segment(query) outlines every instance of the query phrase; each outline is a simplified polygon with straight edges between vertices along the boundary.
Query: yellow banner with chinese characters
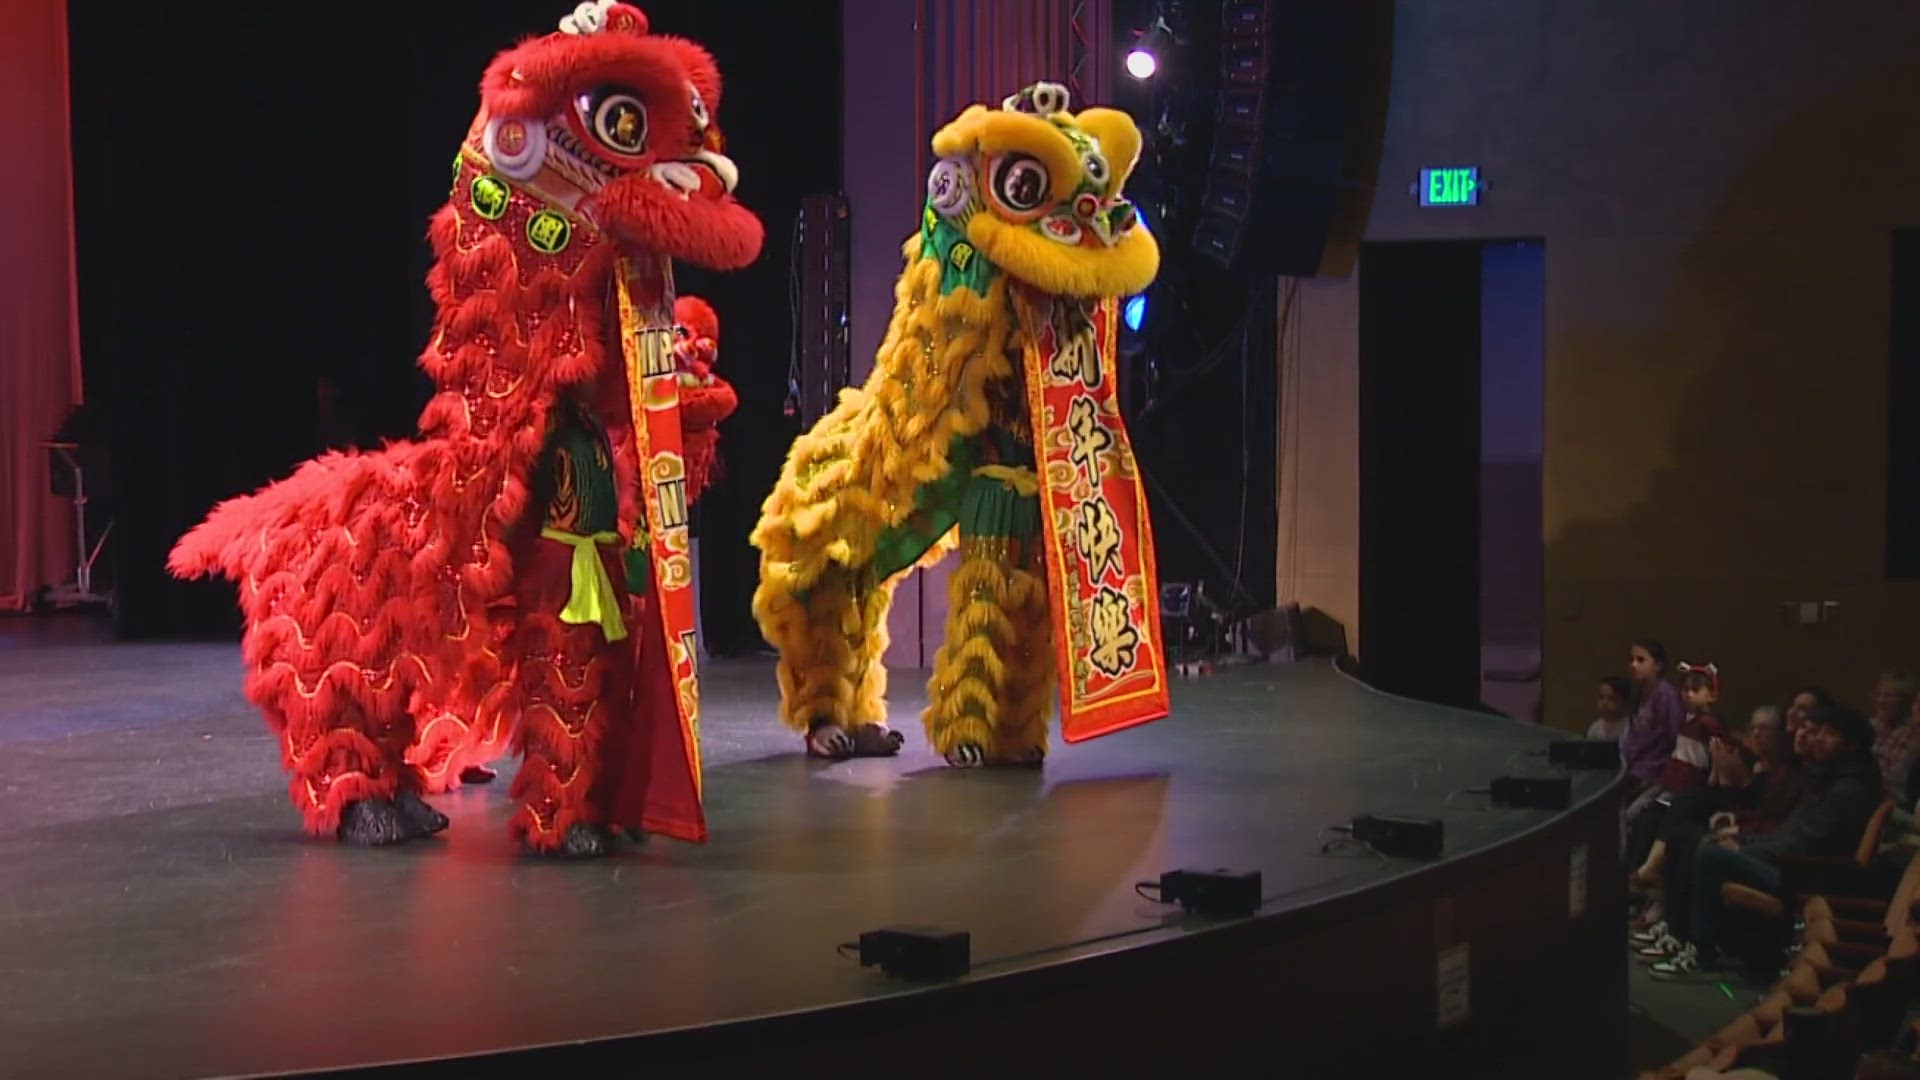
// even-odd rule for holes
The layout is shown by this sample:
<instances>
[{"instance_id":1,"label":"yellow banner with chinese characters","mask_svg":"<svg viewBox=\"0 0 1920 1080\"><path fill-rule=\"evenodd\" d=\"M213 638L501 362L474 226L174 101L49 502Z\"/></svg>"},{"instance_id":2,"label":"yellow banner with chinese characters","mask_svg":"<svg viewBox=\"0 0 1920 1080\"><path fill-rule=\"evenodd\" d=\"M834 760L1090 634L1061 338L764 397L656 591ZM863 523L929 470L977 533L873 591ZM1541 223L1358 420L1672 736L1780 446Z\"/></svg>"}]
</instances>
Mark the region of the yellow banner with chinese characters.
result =
<instances>
[{"instance_id":1,"label":"yellow banner with chinese characters","mask_svg":"<svg viewBox=\"0 0 1920 1080\"><path fill-rule=\"evenodd\" d=\"M1158 603L1158 586L1147 501L1118 404L1115 365L1118 311L1115 299L1087 300L1044 294L1016 284L1010 291L1024 337L1023 364L1040 474L1045 557L1060 679L1063 740L1075 743L1162 718L1169 713L1169 687Z\"/></svg>"},{"instance_id":2,"label":"yellow banner with chinese characters","mask_svg":"<svg viewBox=\"0 0 1920 1080\"><path fill-rule=\"evenodd\" d=\"M698 736L699 709L687 487L679 413L678 384L672 355L674 298L670 264L664 259L641 262L622 258L617 273L620 333L626 369L635 447L651 548L652 584L674 687L685 775L649 785L643 828L684 840L703 841L707 832L700 800L702 774ZM655 760L656 779L676 763Z\"/></svg>"}]
</instances>

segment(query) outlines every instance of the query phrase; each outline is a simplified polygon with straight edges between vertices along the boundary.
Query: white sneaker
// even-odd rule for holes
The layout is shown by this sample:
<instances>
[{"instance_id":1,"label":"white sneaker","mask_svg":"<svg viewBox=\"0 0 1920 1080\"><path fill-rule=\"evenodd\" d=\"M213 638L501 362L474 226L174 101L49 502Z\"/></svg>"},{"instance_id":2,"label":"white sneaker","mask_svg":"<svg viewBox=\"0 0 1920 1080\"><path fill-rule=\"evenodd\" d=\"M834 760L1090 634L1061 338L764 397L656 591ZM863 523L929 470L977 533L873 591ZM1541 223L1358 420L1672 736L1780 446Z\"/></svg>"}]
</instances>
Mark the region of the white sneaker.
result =
<instances>
[{"instance_id":1,"label":"white sneaker","mask_svg":"<svg viewBox=\"0 0 1920 1080\"><path fill-rule=\"evenodd\" d=\"M1702 960L1693 944L1686 942L1674 956L1652 965L1649 971L1653 978L1665 981L1690 982L1709 982L1729 977L1732 970L1725 960Z\"/></svg>"},{"instance_id":2,"label":"white sneaker","mask_svg":"<svg viewBox=\"0 0 1920 1080\"><path fill-rule=\"evenodd\" d=\"M1681 943L1671 956L1652 965L1649 972L1654 978L1673 979L1683 978L1693 974L1699 970L1699 962L1696 948L1691 943Z\"/></svg>"},{"instance_id":3,"label":"white sneaker","mask_svg":"<svg viewBox=\"0 0 1920 1080\"><path fill-rule=\"evenodd\" d=\"M1669 934L1638 949L1636 953L1644 962L1656 961L1676 956L1689 947L1678 938Z\"/></svg>"},{"instance_id":4,"label":"white sneaker","mask_svg":"<svg viewBox=\"0 0 1920 1080\"><path fill-rule=\"evenodd\" d=\"M1631 932L1628 940L1637 945L1649 945L1671 935L1666 920L1661 920L1644 929Z\"/></svg>"}]
</instances>

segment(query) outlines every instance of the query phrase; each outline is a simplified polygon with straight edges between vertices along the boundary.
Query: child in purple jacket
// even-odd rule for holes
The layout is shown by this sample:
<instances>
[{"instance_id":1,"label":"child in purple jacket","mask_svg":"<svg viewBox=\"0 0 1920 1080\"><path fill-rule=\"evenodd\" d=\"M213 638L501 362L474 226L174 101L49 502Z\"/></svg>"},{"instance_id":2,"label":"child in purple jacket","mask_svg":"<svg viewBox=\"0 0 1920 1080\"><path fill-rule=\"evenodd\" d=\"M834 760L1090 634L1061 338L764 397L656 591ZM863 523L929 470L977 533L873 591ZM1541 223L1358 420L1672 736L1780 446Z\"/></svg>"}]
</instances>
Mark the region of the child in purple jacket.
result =
<instances>
[{"instance_id":1,"label":"child in purple jacket","mask_svg":"<svg viewBox=\"0 0 1920 1080\"><path fill-rule=\"evenodd\" d=\"M1679 691L1666 678L1668 654L1661 642L1640 638L1633 643L1629 656L1629 671L1634 687L1632 717L1621 743L1623 760L1627 772L1648 786L1648 792L1656 788L1667 759L1672 755L1677 737L1686 716L1686 709ZM1634 803L1642 805L1652 797L1644 790Z\"/></svg>"},{"instance_id":2,"label":"child in purple jacket","mask_svg":"<svg viewBox=\"0 0 1920 1080\"><path fill-rule=\"evenodd\" d=\"M1667 794L1659 779L1673 753L1687 710L1678 689L1666 679L1668 652L1660 642L1644 638L1633 641L1629 656L1629 674L1632 680L1634 703L1631 720L1621 745L1624 768L1641 787L1628 805L1622 819L1622 852L1628 851L1635 823L1654 801ZM1635 925L1645 927L1660 919L1663 914L1657 902L1650 903L1636 916Z\"/></svg>"}]
</instances>

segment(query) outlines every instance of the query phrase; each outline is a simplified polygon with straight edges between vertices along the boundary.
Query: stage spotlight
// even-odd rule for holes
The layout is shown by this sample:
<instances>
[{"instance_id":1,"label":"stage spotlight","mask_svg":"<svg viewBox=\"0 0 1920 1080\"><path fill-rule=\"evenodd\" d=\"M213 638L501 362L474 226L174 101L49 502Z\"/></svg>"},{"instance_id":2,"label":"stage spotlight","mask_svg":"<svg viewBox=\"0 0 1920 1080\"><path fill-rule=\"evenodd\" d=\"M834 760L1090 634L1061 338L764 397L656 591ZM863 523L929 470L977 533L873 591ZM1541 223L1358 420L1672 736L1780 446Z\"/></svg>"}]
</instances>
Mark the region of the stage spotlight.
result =
<instances>
[{"instance_id":1,"label":"stage spotlight","mask_svg":"<svg viewBox=\"0 0 1920 1080\"><path fill-rule=\"evenodd\" d=\"M1138 40L1125 56L1125 67L1130 76L1137 80L1147 80L1156 74L1159 64L1159 55L1174 44L1174 37L1164 17L1157 17L1146 30L1138 32Z\"/></svg>"},{"instance_id":2,"label":"stage spotlight","mask_svg":"<svg viewBox=\"0 0 1920 1080\"><path fill-rule=\"evenodd\" d=\"M1147 295L1139 294L1128 299L1125 303L1123 309L1123 320L1128 330L1137 333L1143 323L1147 309Z\"/></svg>"}]
</instances>

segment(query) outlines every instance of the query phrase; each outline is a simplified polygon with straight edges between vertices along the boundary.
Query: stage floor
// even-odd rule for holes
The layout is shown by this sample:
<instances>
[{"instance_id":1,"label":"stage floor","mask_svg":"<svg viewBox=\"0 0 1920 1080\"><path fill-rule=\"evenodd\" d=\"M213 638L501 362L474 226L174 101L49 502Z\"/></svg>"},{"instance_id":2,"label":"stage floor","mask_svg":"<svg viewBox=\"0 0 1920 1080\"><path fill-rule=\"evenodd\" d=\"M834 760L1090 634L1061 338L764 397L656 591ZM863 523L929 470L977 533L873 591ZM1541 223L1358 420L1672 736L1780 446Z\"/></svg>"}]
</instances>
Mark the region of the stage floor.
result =
<instances>
[{"instance_id":1,"label":"stage floor","mask_svg":"<svg viewBox=\"0 0 1920 1080\"><path fill-rule=\"evenodd\" d=\"M896 672L893 717L910 741L898 759L814 763L772 718L775 694L770 661L709 662L702 673L710 844L695 847L655 838L608 861L578 864L523 858L504 835L508 774L436 801L454 820L441 838L380 851L305 840L285 799L272 741L240 695L240 662L233 644L110 644L67 633L27 633L0 627L0 1069L9 1076L168 1077L291 1071L453 1055L714 1023L913 991L836 953L863 930L903 922L971 930L975 979L1191 931L1132 888L1168 869L1193 865L1262 870L1270 910L1313 903L1420 869L1421 863L1321 852L1322 829L1371 810L1445 817L1449 858L1515 837L1556 814L1485 809L1484 795L1449 795L1534 764L1552 733L1503 718L1445 710L1377 694L1323 665L1242 667L1177 686L1171 719L1082 745L1055 745L1045 772L956 772L935 761L920 728L924 673ZM1600 793L1611 776L1575 774L1576 803Z\"/></svg>"}]
</instances>

